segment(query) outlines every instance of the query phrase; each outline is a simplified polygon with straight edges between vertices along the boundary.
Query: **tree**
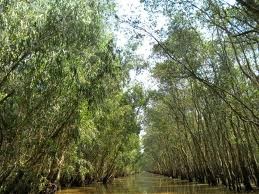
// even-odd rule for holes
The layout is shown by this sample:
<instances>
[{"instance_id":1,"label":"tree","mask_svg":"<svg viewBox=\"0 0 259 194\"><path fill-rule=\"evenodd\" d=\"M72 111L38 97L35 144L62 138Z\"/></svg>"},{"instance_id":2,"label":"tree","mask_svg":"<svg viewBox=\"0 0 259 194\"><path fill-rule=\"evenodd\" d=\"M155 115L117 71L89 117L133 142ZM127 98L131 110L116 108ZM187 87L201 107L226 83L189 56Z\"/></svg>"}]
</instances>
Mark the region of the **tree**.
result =
<instances>
[{"instance_id":1,"label":"tree","mask_svg":"<svg viewBox=\"0 0 259 194\"><path fill-rule=\"evenodd\" d=\"M154 48L157 58L164 58L163 62L158 62L154 69L153 75L159 81L161 97L155 99L151 110L160 115L170 114L172 119L166 119L166 125L162 121L151 116L148 122L148 128L146 137L147 157L157 161L153 166L159 173L179 176L201 182L205 181L212 185L216 185L219 177L223 184L234 190L241 190L241 181L247 190L252 190L251 182L258 183L258 166L256 149L258 149L258 140L257 135L258 121L257 100L258 102L256 74L257 64L256 50L258 42L257 38L258 34L254 14L242 4L229 5L221 1L205 1L200 4L192 1L179 2L175 1L159 1L166 14L172 18L169 35L166 41L158 43ZM159 139L160 131L163 127L169 130L173 139L169 139L167 144L173 144L171 149L164 146L161 153L172 153L162 158L158 153L149 153L148 149L150 139ZM153 135L149 134L149 127L159 134ZM205 34L201 31L202 28L213 35ZM174 164L170 164L172 160L181 162ZM185 138L177 147L180 138ZM161 104L168 111L161 109Z\"/></svg>"}]
</instances>

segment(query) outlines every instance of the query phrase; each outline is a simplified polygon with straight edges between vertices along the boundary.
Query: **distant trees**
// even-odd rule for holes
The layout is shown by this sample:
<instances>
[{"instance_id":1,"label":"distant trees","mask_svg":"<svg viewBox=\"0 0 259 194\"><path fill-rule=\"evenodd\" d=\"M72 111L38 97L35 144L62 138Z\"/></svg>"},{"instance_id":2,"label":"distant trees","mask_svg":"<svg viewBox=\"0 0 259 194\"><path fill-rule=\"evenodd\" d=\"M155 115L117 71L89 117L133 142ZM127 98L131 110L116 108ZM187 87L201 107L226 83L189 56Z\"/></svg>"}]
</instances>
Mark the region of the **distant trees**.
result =
<instances>
[{"instance_id":1,"label":"distant trees","mask_svg":"<svg viewBox=\"0 0 259 194\"><path fill-rule=\"evenodd\" d=\"M77 185L79 186L96 180L106 183L117 176L124 176L139 171L140 166L138 164L140 156L140 144L138 134L140 130L140 127L136 120L134 107L126 99L130 97L128 92L124 93L120 92L110 96L101 103L99 108L93 112L86 111L88 105L84 104L81 110L81 119L79 131L80 139L72 147L72 151L67 152L68 155L67 160L62 168L61 179L61 183L66 186Z\"/></svg>"},{"instance_id":2,"label":"distant trees","mask_svg":"<svg viewBox=\"0 0 259 194\"><path fill-rule=\"evenodd\" d=\"M139 128L134 108L130 101L124 100L127 95L122 89L123 76L129 71L121 62L114 50L112 35L106 32L104 24L104 15L109 11L108 6L100 1L67 0L61 1L26 1L19 0L15 1L0 1L0 133L0 193L25 193L54 192L53 184L83 184L89 181L107 181L118 174L125 174L134 172L138 168L131 162L137 160L139 152L139 145L138 138Z\"/></svg>"},{"instance_id":3,"label":"distant trees","mask_svg":"<svg viewBox=\"0 0 259 194\"><path fill-rule=\"evenodd\" d=\"M197 3L190 1L179 2L175 1L158 1L167 14L172 18L169 35L166 41L158 43L154 50L157 56L165 58L163 62L156 64L153 74L160 83L160 89L151 102L150 107L147 111L147 132L144 141L146 159L153 164L148 169L174 177L179 177L200 182L206 182L213 186L220 182L233 190L240 190L243 183L246 190L252 190L251 182L259 186L258 165L259 154L258 133L259 116L258 75L258 19L255 11L259 4L255 1L237 1L235 5L230 5L223 1L216 1Z\"/></svg>"}]
</instances>

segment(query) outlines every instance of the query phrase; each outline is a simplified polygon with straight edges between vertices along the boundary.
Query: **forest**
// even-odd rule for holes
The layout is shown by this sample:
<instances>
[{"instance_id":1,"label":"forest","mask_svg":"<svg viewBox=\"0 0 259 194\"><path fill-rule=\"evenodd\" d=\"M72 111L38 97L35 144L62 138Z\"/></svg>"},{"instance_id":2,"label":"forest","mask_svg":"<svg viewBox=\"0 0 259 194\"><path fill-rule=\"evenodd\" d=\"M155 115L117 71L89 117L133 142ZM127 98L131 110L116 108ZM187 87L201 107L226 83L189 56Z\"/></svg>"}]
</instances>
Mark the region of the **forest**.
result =
<instances>
[{"instance_id":1,"label":"forest","mask_svg":"<svg viewBox=\"0 0 259 194\"><path fill-rule=\"evenodd\" d=\"M83 186L95 182L110 183L113 179L144 171L213 186L222 185L233 191L250 191L259 189L259 57L259 0L236 0L233 4L226 0L140 0L148 13L162 13L169 21L165 32L159 31L153 32L141 26L141 21L134 19L123 21L116 15L116 0L0 0L0 193L54 193L61 187ZM141 83L131 84L130 72L138 69L149 69L157 88L146 89ZM116 25L121 22L126 22L134 31L127 47L123 50L117 48ZM145 61L134 54L135 46L140 43L143 36L149 36L155 41L149 61Z\"/></svg>"}]
</instances>

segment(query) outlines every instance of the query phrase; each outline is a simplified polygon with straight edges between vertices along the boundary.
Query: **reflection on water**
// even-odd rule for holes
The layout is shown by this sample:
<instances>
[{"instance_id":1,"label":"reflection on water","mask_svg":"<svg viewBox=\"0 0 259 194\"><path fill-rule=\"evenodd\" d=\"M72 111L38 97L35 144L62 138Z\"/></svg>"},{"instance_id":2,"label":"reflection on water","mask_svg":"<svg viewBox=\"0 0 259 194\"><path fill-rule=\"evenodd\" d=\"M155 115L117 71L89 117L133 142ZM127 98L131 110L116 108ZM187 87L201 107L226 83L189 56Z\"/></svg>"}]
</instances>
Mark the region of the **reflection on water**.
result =
<instances>
[{"instance_id":1,"label":"reflection on water","mask_svg":"<svg viewBox=\"0 0 259 194\"><path fill-rule=\"evenodd\" d=\"M67 193L76 194L234 194L223 187L210 187L204 184L198 184L190 183L185 181L175 180L165 177L148 173L142 173L137 175L121 178L115 179L113 183L108 185L98 184L90 185L86 187L75 188L71 189L66 189L58 192L58 194L69 194ZM259 192L253 192L256 193L258 194Z\"/></svg>"}]
</instances>

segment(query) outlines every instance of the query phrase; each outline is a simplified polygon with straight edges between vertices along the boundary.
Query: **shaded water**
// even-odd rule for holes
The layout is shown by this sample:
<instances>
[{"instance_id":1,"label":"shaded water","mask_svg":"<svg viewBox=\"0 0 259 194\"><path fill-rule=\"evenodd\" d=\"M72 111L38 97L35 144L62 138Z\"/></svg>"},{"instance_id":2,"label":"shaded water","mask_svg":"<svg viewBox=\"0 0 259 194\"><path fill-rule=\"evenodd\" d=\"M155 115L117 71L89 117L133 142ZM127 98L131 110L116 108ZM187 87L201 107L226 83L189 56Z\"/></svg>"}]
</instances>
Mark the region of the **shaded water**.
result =
<instances>
[{"instance_id":1,"label":"shaded water","mask_svg":"<svg viewBox=\"0 0 259 194\"><path fill-rule=\"evenodd\" d=\"M75 194L233 194L233 192L228 191L225 187L210 187L205 184L198 184L186 182L187 181L174 180L170 178L158 175L147 173L142 173L136 175L127 177L119 178L115 179L113 183L107 185L99 184L95 184L84 187L77 188L67 189L57 192L57 194L70 194L68 193ZM259 194L259 192L254 192L254 194Z\"/></svg>"}]
</instances>

